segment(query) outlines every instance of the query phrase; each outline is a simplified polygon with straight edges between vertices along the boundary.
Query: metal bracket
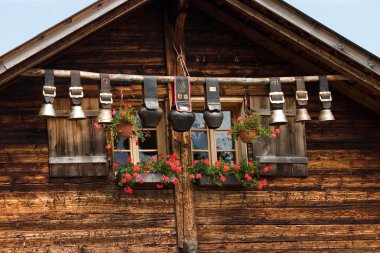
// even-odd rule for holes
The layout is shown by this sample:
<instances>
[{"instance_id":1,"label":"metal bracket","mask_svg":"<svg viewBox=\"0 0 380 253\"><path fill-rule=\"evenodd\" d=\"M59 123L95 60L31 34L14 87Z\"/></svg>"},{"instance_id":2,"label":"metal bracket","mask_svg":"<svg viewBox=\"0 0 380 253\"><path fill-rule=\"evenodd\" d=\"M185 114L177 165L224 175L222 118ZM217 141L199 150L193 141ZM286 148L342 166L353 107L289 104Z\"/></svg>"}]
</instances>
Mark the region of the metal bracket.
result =
<instances>
[{"instance_id":1,"label":"metal bracket","mask_svg":"<svg viewBox=\"0 0 380 253\"><path fill-rule=\"evenodd\" d=\"M308 101L308 92L306 91L297 90L296 93L296 100L299 101ZM299 95L303 95L305 96L304 98L300 98Z\"/></svg>"},{"instance_id":2,"label":"metal bracket","mask_svg":"<svg viewBox=\"0 0 380 253\"><path fill-rule=\"evenodd\" d=\"M56 97L56 87L52 86L43 86L43 96L48 97ZM53 94L46 93L48 90L53 91L54 91Z\"/></svg>"},{"instance_id":3,"label":"metal bracket","mask_svg":"<svg viewBox=\"0 0 380 253\"><path fill-rule=\"evenodd\" d=\"M331 92L329 91L320 91L319 93L319 97L321 102L328 102L332 101L332 99ZM328 96L328 98L322 98L322 96Z\"/></svg>"},{"instance_id":4,"label":"metal bracket","mask_svg":"<svg viewBox=\"0 0 380 253\"><path fill-rule=\"evenodd\" d=\"M69 94L70 98L83 98L84 94L83 93L83 87L70 87L69 90ZM79 91L82 93L77 95L71 93L73 92L72 91L76 90L74 91Z\"/></svg>"},{"instance_id":5,"label":"metal bracket","mask_svg":"<svg viewBox=\"0 0 380 253\"><path fill-rule=\"evenodd\" d=\"M285 102L284 96L283 92L270 92L269 95L269 99L272 104L280 104ZM282 96L281 100L272 100L272 96L274 96L275 95L280 95Z\"/></svg>"},{"instance_id":6,"label":"metal bracket","mask_svg":"<svg viewBox=\"0 0 380 253\"><path fill-rule=\"evenodd\" d=\"M100 93L100 103L103 104L112 104L113 102L112 93ZM108 98L111 100L102 100L104 99L108 99Z\"/></svg>"}]
</instances>

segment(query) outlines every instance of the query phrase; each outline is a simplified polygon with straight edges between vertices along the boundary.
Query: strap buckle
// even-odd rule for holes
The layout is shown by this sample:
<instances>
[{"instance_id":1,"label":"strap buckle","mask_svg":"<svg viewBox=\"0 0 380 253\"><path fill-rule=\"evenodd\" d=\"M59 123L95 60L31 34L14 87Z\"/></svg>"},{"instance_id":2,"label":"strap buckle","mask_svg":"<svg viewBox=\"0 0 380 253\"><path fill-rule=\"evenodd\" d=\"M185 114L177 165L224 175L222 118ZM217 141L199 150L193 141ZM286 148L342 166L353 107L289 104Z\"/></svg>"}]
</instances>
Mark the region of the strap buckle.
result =
<instances>
[{"instance_id":1,"label":"strap buckle","mask_svg":"<svg viewBox=\"0 0 380 253\"><path fill-rule=\"evenodd\" d=\"M103 104L112 104L113 102L112 93L100 93L100 103Z\"/></svg>"},{"instance_id":2,"label":"strap buckle","mask_svg":"<svg viewBox=\"0 0 380 253\"><path fill-rule=\"evenodd\" d=\"M329 91L320 91L319 93L319 97L321 102L328 102L332 101L332 99L331 92ZM322 96L329 96L326 98L322 98Z\"/></svg>"},{"instance_id":3,"label":"strap buckle","mask_svg":"<svg viewBox=\"0 0 380 253\"><path fill-rule=\"evenodd\" d=\"M269 95L269 99L272 104L280 104L285 102L284 96L283 92L270 92ZM272 96L276 96L274 95L280 95L283 97L279 100L274 100L273 101Z\"/></svg>"},{"instance_id":4,"label":"strap buckle","mask_svg":"<svg viewBox=\"0 0 380 253\"><path fill-rule=\"evenodd\" d=\"M307 91L297 90L296 93L296 100L299 101L308 101L308 93ZM300 98L300 95L305 97L301 98Z\"/></svg>"},{"instance_id":5,"label":"strap buckle","mask_svg":"<svg viewBox=\"0 0 380 253\"><path fill-rule=\"evenodd\" d=\"M84 94L83 93L83 87L70 87L69 90L69 94L70 98L83 98ZM72 91L79 91L82 93L78 94L73 94Z\"/></svg>"},{"instance_id":6,"label":"strap buckle","mask_svg":"<svg viewBox=\"0 0 380 253\"><path fill-rule=\"evenodd\" d=\"M43 86L43 96L48 97L56 97L56 87L52 86ZM49 91L53 91L53 94L50 94L46 92Z\"/></svg>"}]
</instances>

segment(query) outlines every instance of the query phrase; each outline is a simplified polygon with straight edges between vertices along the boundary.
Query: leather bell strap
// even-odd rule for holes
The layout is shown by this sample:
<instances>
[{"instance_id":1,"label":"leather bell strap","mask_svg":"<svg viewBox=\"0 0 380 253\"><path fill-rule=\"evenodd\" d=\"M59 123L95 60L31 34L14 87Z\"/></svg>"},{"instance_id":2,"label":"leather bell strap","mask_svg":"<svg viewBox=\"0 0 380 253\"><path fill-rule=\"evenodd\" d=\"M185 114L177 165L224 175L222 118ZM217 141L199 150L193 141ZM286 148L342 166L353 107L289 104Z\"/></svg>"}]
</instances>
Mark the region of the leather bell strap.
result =
<instances>
[{"instance_id":1,"label":"leather bell strap","mask_svg":"<svg viewBox=\"0 0 380 253\"><path fill-rule=\"evenodd\" d=\"M269 95L270 101L271 110L281 109L282 111L285 100L284 102L284 96L281 87L280 79L277 77L271 77L270 80L270 91Z\"/></svg>"},{"instance_id":2,"label":"leather bell strap","mask_svg":"<svg viewBox=\"0 0 380 253\"><path fill-rule=\"evenodd\" d=\"M205 86L206 90L205 95L206 93L206 101L207 109L210 111L221 111L220 94L220 88L219 81L216 79L218 78L206 78L206 84Z\"/></svg>"},{"instance_id":3,"label":"leather bell strap","mask_svg":"<svg viewBox=\"0 0 380 253\"><path fill-rule=\"evenodd\" d=\"M319 97L322 109L330 109L331 107L331 100L332 102L331 92L329 91L329 87L327 77L325 76L319 76Z\"/></svg>"},{"instance_id":4,"label":"leather bell strap","mask_svg":"<svg viewBox=\"0 0 380 253\"><path fill-rule=\"evenodd\" d=\"M81 87L80 71L72 70L71 73L71 86L69 89L69 93L71 100L72 105L81 105L81 104L83 97L83 87Z\"/></svg>"},{"instance_id":5,"label":"leather bell strap","mask_svg":"<svg viewBox=\"0 0 380 253\"><path fill-rule=\"evenodd\" d=\"M296 99L297 103L296 104L297 108L306 108L307 102L308 104L308 92L306 91L304 79L303 77L296 77Z\"/></svg>"},{"instance_id":6,"label":"leather bell strap","mask_svg":"<svg viewBox=\"0 0 380 253\"><path fill-rule=\"evenodd\" d=\"M191 98L190 81L188 77L181 77L175 76L174 79L174 95L176 110L180 112L192 112Z\"/></svg>"},{"instance_id":7,"label":"leather bell strap","mask_svg":"<svg viewBox=\"0 0 380 253\"><path fill-rule=\"evenodd\" d=\"M56 96L56 88L54 85L54 71L49 69L46 69L45 72L45 83L43 87L43 94L44 102L47 103L53 104L55 96Z\"/></svg>"},{"instance_id":8,"label":"leather bell strap","mask_svg":"<svg viewBox=\"0 0 380 253\"><path fill-rule=\"evenodd\" d=\"M159 109L158 97L157 78L152 76L144 76L144 87L143 91L144 99L144 104L146 108L150 110L154 110Z\"/></svg>"},{"instance_id":9,"label":"leather bell strap","mask_svg":"<svg viewBox=\"0 0 380 253\"><path fill-rule=\"evenodd\" d=\"M112 100L111 86L109 74L101 73L100 74L101 85L100 88L100 98L99 96L100 104L101 108L105 109L109 109L112 107L113 99Z\"/></svg>"}]
</instances>

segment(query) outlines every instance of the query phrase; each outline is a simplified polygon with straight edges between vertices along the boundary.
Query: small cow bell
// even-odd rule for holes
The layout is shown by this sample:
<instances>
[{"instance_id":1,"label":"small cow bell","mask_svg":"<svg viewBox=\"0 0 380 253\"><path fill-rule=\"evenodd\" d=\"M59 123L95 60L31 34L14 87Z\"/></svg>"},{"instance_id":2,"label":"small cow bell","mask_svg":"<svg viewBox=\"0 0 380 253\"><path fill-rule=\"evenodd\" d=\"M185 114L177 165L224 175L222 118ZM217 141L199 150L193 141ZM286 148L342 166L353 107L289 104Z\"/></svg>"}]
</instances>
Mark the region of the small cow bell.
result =
<instances>
[{"instance_id":1,"label":"small cow bell","mask_svg":"<svg viewBox=\"0 0 380 253\"><path fill-rule=\"evenodd\" d=\"M85 114L81 106L79 105L73 105L68 118L69 120L73 120L84 119L86 118Z\"/></svg>"},{"instance_id":2,"label":"small cow bell","mask_svg":"<svg viewBox=\"0 0 380 253\"><path fill-rule=\"evenodd\" d=\"M217 110L209 111L211 110L205 110L203 114L203 117L209 129L216 129L220 127L222 123L224 117L222 112Z\"/></svg>"},{"instance_id":3,"label":"small cow bell","mask_svg":"<svg viewBox=\"0 0 380 253\"><path fill-rule=\"evenodd\" d=\"M111 110L109 109L101 109L99 110L98 123L100 123L104 124L111 123L112 121L112 117Z\"/></svg>"},{"instance_id":4,"label":"small cow bell","mask_svg":"<svg viewBox=\"0 0 380 253\"><path fill-rule=\"evenodd\" d=\"M138 111L138 114L141 120L143 127L149 128L153 128L157 126L162 118L163 112L161 108L151 110L146 108L146 106L142 106Z\"/></svg>"},{"instance_id":5,"label":"small cow bell","mask_svg":"<svg viewBox=\"0 0 380 253\"><path fill-rule=\"evenodd\" d=\"M308 112L306 108L298 108L300 109L296 109L296 116L295 121L298 122L310 121L311 119L310 114L309 116Z\"/></svg>"},{"instance_id":6,"label":"small cow bell","mask_svg":"<svg viewBox=\"0 0 380 253\"><path fill-rule=\"evenodd\" d=\"M54 110L53 104L48 103L44 103L41 108L38 115L40 116L47 117L56 117L55 108Z\"/></svg>"},{"instance_id":7,"label":"small cow bell","mask_svg":"<svg viewBox=\"0 0 380 253\"><path fill-rule=\"evenodd\" d=\"M331 121L335 120L335 119L330 109L323 109L320 111L319 120L320 121Z\"/></svg>"},{"instance_id":8,"label":"small cow bell","mask_svg":"<svg viewBox=\"0 0 380 253\"><path fill-rule=\"evenodd\" d=\"M189 131L195 120L195 114L192 112L180 112L174 109L169 113L168 118L169 122L172 127L174 131L183 132Z\"/></svg>"},{"instance_id":9,"label":"small cow bell","mask_svg":"<svg viewBox=\"0 0 380 253\"><path fill-rule=\"evenodd\" d=\"M288 123L286 122L288 122L284 113L282 109L278 109L276 110L272 110L271 113L270 121L269 125L273 126L276 125L283 125Z\"/></svg>"}]
</instances>

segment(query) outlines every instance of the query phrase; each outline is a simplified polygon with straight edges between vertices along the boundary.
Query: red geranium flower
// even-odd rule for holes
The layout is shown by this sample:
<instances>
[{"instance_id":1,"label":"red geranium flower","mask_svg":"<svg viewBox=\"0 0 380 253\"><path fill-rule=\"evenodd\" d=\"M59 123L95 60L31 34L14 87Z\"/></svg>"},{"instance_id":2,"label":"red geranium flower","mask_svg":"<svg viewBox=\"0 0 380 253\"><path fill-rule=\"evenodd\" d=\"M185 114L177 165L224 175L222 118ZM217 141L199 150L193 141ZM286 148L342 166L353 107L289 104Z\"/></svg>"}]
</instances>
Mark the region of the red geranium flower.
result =
<instances>
[{"instance_id":1,"label":"red geranium flower","mask_svg":"<svg viewBox=\"0 0 380 253\"><path fill-rule=\"evenodd\" d=\"M221 181L225 181L226 179L226 177L222 175L220 178Z\"/></svg>"},{"instance_id":2,"label":"red geranium flower","mask_svg":"<svg viewBox=\"0 0 380 253\"><path fill-rule=\"evenodd\" d=\"M123 185L124 184L128 183L127 182L127 181L124 177L122 180Z\"/></svg>"},{"instance_id":3,"label":"red geranium flower","mask_svg":"<svg viewBox=\"0 0 380 253\"><path fill-rule=\"evenodd\" d=\"M132 159L133 158L129 157L125 160L129 163L133 162L132 161Z\"/></svg>"},{"instance_id":4,"label":"red geranium flower","mask_svg":"<svg viewBox=\"0 0 380 253\"><path fill-rule=\"evenodd\" d=\"M276 134L280 134L280 129L276 129L275 132Z\"/></svg>"},{"instance_id":5,"label":"red geranium flower","mask_svg":"<svg viewBox=\"0 0 380 253\"><path fill-rule=\"evenodd\" d=\"M195 175L193 174L191 174L189 175L190 179L194 179L195 177Z\"/></svg>"},{"instance_id":6,"label":"red geranium flower","mask_svg":"<svg viewBox=\"0 0 380 253\"><path fill-rule=\"evenodd\" d=\"M165 186L162 184L156 184L156 188L161 189Z\"/></svg>"},{"instance_id":7,"label":"red geranium flower","mask_svg":"<svg viewBox=\"0 0 380 253\"><path fill-rule=\"evenodd\" d=\"M268 167L264 167L263 169L263 173L264 171L265 173L269 171L269 168Z\"/></svg>"},{"instance_id":8,"label":"red geranium flower","mask_svg":"<svg viewBox=\"0 0 380 253\"><path fill-rule=\"evenodd\" d=\"M174 178L172 181L173 184L176 184L180 181L176 178Z\"/></svg>"},{"instance_id":9,"label":"red geranium flower","mask_svg":"<svg viewBox=\"0 0 380 253\"><path fill-rule=\"evenodd\" d=\"M208 159L204 159L203 163L204 161L204 164L209 165L210 165L210 161Z\"/></svg>"},{"instance_id":10,"label":"red geranium flower","mask_svg":"<svg viewBox=\"0 0 380 253\"><path fill-rule=\"evenodd\" d=\"M113 166L113 167L115 170L118 166L118 164L114 163Z\"/></svg>"},{"instance_id":11,"label":"red geranium flower","mask_svg":"<svg viewBox=\"0 0 380 253\"><path fill-rule=\"evenodd\" d=\"M111 146L112 145L108 144L104 147L108 150L112 149L111 148Z\"/></svg>"},{"instance_id":12,"label":"red geranium flower","mask_svg":"<svg viewBox=\"0 0 380 253\"><path fill-rule=\"evenodd\" d=\"M157 158L153 156L152 158L151 156L151 160L152 162L156 162L157 160Z\"/></svg>"},{"instance_id":13,"label":"red geranium flower","mask_svg":"<svg viewBox=\"0 0 380 253\"><path fill-rule=\"evenodd\" d=\"M130 187L126 187L125 189L124 187L124 192L127 194L132 194L133 192L132 188Z\"/></svg>"}]
</instances>

